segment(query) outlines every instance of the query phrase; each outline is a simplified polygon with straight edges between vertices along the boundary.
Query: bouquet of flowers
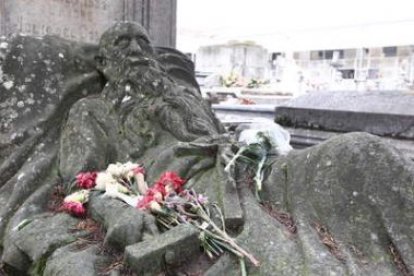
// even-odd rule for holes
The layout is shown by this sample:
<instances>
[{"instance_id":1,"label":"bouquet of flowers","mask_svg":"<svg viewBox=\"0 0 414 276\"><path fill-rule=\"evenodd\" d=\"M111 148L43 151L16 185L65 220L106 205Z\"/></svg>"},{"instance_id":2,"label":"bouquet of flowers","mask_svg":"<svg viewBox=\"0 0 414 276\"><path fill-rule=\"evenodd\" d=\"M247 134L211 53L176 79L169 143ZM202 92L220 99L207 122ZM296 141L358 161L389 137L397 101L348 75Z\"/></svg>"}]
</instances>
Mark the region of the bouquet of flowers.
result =
<instances>
[{"instance_id":1,"label":"bouquet of flowers","mask_svg":"<svg viewBox=\"0 0 414 276\"><path fill-rule=\"evenodd\" d=\"M82 189L68 196L64 199L63 209L73 215L82 217L86 215L85 203L87 203L90 190L99 190L104 192L103 196L120 199L131 206L149 212L155 216L160 226L166 230L181 224L189 224L199 229L201 243L206 254L210 257L219 256L226 250L238 256L243 264L245 258L255 265L259 266L259 261L237 244L225 231L224 218L218 206L208 202L207 197L196 193L193 189L189 190L184 188L186 181L173 172L165 172L150 188L145 181L145 171L140 165L129 162L124 164L119 163L109 165L105 171L99 172L83 172L78 174L76 178L76 185ZM221 221L221 228L214 222L210 212L213 208L219 214Z\"/></svg>"},{"instance_id":2,"label":"bouquet of flowers","mask_svg":"<svg viewBox=\"0 0 414 276\"><path fill-rule=\"evenodd\" d=\"M222 77L221 80L223 86L228 87L244 87L245 85L245 83L243 79L236 73L232 71L230 74L225 77Z\"/></svg>"},{"instance_id":3,"label":"bouquet of flowers","mask_svg":"<svg viewBox=\"0 0 414 276\"><path fill-rule=\"evenodd\" d=\"M290 134L279 125L269 120L263 120L254 124L250 125L241 126L242 129L239 134L238 141L242 145L234 156L227 164L225 168L225 171L229 172L232 167L239 159L251 164L256 168L254 179L255 183L257 200L261 201L259 193L262 191L262 184L264 176L264 169L267 158L270 154L284 155L288 154L292 149L290 145Z\"/></svg>"}]
</instances>

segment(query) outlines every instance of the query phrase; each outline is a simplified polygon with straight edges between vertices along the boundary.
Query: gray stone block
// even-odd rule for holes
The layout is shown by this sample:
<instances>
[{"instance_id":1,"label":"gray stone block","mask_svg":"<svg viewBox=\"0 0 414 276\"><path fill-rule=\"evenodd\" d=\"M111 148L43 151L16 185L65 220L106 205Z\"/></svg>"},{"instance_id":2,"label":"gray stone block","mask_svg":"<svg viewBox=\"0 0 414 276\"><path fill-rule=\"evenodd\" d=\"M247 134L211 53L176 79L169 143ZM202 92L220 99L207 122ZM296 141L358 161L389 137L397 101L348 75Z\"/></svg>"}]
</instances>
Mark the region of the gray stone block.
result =
<instances>
[{"instance_id":1,"label":"gray stone block","mask_svg":"<svg viewBox=\"0 0 414 276\"><path fill-rule=\"evenodd\" d=\"M32 267L36 267L55 250L61 247L74 242L78 238L87 235L87 232L83 231L68 231L69 228L74 228L79 221L67 214L61 213L54 215L44 213L46 214L35 217L25 226L22 229L13 231L12 241L13 247L8 247L3 254L2 262L3 262L23 271L27 269L27 267L22 267L26 260L22 260L19 252L23 253L32 263Z\"/></svg>"},{"instance_id":2,"label":"gray stone block","mask_svg":"<svg viewBox=\"0 0 414 276\"><path fill-rule=\"evenodd\" d=\"M199 232L195 227L188 225L180 225L153 239L145 241L132 245L126 247L125 252L125 262L139 275L153 275L163 270L165 263L172 264L178 264L189 258L200 250Z\"/></svg>"},{"instance_id":3,"label":"gray stone block","mask_svg":"<svg viewBox=\"0 0 414 276\"><path fill-rule=\"evenodd\" d=\"M82 250L79 250L75 244L70 244L55 251L48 260L44 272L43 276L70 276L74 275L91 276L97 275L98 271L97 267L99 264L103 264L107 261L105 257L98 255L99 247L97 244Z\"/></svg>"},{"instance_id":4,"label":"gray stone block","mask_svg":"<svg viewBox=\"0 0 414 276\"><path fill-rule=\"evenodd\" d=\"M324 92L306 95L293 100L282 106L276 107L276 122L282 125L300 128L343 132L362 131L377 135L407 139L414 139L414 96L396 91L368 91L364 92L352 91L344 91L342 92Z\"/></svg>"},{"instance_id":5,"label":"gray stone block","mask_svg":"<svg viewBox=\"0 0 414 276\"><path fill-rule=\"evenodd\" d=\"M90 197L89 210L91 217L104 225L107 231L105 237L105 242L121 250L122 250L128 245L134 244L142 240L144 223L144 212L129 206L119 200L107 198L102 198L98 195L94 195Z\"/></svg>"},{"instance_id":6,"label":"gray stone block","mask_svg":"<svg viewBox=\"0 0 414 276\"><path fill-rule=\"evenodd\" d=\"M242 227L243 223L243 212L241 208L240 201L237 191L236 184L231 181L226 182L225 192L223 196L223 206L224 216L226 227L233 230L237 230L238 228Z\"/></svg>"}]
</instances>

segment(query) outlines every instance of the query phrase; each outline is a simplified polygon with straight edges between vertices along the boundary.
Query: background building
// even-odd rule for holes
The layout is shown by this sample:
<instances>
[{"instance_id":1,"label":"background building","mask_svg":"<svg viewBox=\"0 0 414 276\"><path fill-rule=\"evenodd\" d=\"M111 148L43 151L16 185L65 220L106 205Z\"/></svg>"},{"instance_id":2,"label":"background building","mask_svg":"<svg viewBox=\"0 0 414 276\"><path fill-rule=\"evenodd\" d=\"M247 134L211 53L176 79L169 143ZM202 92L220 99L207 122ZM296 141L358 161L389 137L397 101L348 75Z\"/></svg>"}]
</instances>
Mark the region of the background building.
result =
<instances>
[{"instance_id":1,"label":"background building","mask_svg":"<svg viewBox=\"0 0 414 276\"><path fill-rule=\"evenodd\" d=\"M398 89L403 90L412 87L414 79L414 47L410 45L403 46L391 46L363 48L333 49L326 49L294 52L293 56L296 63L303 71L308 79L310 80L311 90L331 89L359 89L379 90Z\"/></svg>"},{"instance_id":2,"label":"background building","mask_svg":"<svg viewBox=\"0 0 414 276\"><path fill-rule=\"evenodd\" d=\"M226 44L206 46L201 47L193 58L196 66L196 71L203 72L207 72L220 74L224 76L231 73L247 79L254 78L258 79L260 78L264 78L267 70L268 51L261 46L255 44L250 42L230 42Z\"/></svg>"}]
</instances>

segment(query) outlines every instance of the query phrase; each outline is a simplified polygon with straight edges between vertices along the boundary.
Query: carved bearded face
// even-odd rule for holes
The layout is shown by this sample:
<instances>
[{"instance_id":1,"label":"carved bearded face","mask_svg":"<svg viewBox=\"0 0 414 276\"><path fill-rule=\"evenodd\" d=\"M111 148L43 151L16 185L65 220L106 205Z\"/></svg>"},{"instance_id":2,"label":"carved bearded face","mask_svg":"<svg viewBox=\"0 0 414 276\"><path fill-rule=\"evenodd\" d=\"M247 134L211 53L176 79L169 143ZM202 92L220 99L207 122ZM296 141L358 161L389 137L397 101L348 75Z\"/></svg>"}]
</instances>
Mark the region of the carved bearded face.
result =
<instances>
[{"instance_id":1,"label":"carved bearded face","mask_svg":"<svg viewBox=\"0 0 414 276\"><path fill-rule=\"evenodd\" d=\"M133 90L143 90L141 87L157 78L162 71L158 63L153 57L154 53L153 49L147 34L144 28L137 24L136 23L118 23L105 32L102 36L100 43L100 53L101 59L99 67L109 82L115 83L118 85L131 86Z\"/></svg>"}]
</instances>

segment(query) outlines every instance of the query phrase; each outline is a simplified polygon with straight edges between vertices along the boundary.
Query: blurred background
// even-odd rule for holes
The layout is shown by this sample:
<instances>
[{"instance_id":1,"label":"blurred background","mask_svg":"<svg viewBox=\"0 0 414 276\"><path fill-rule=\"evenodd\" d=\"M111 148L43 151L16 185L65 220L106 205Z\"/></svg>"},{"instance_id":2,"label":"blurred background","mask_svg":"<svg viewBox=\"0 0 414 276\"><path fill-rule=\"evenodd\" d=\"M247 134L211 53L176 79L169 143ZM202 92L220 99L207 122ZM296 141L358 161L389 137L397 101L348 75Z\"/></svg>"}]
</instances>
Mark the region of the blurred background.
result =
<instances>
[{"instance_id":1,"label":"blurred background","mask_svg":"<svg viewBox=\"0 0 414 276\"><path fill-rule=\"evenodd\" d=\"M356 0L340 1L317 0L311 1L276 1L268 0L246 1L229 0L225 1L213 0L178 0L177 13L177 48L185 53L194 61L198 79L205 93L215 91L217 86L232 88L228 90L238 94L244 87L260 94L298 95L312 91L371 90L390 90L409 91L413 88L414 76L414 26L413 1L404 0L388 1L360 1ZM259 102L258 97L250 97Z\"/></svg>"}]
</instances>

